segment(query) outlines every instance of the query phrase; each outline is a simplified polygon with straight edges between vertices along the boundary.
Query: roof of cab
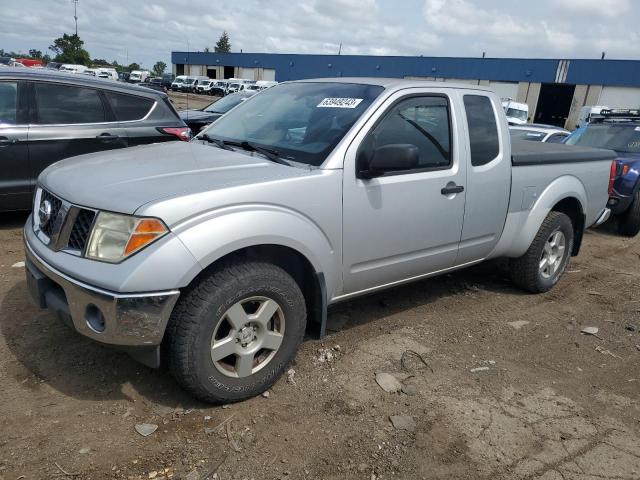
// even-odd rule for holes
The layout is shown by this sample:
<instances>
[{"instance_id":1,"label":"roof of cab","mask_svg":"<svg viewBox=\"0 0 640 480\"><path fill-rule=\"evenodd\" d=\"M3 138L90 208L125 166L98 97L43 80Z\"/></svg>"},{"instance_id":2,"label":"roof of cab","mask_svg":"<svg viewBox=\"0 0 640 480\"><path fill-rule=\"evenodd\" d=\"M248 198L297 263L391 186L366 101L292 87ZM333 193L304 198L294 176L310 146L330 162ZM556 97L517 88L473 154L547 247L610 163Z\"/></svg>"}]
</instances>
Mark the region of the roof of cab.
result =
<instances>
[{"instance_id":1,"label":"roof of cab","mask_svg":"<svg viewBox=\"0 0 640 480\"><path fill-rule=\"evenodd\" d=\"M326 78L322 78L299 80L295 82L319 82L346 83L381 86L389 90L398 90L408 88L443 88L466 89L493 92L490 87L481 85L474 85L462 83L422 80L391 78L365 77L343 77L335 78L330 77Z\"/></svg>"},{"instance_id":2,"label":"roof of cab","mask_svg":"<svg viewBox=\"0 0 640 480\"><path fill-rule=\"evenodd\" d=\"M89 75L68 73L55 70L46 69L14 68L0 68L0 79L34 80L60 82L83 86L121 91L150 96L167 96L162 92L133 84L115 81Z\"/></svg>"}]
</instances>

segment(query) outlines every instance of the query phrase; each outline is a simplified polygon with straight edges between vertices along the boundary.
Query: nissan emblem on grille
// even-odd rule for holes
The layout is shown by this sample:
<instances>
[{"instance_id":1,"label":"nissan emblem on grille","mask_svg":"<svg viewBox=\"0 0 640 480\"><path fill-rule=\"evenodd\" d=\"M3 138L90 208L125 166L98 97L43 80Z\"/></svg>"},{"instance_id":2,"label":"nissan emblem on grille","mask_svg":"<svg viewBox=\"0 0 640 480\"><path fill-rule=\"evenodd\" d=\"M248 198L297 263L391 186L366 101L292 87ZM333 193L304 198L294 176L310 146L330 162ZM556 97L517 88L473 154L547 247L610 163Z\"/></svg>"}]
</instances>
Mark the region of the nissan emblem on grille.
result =
<instances>
[{"instance_id":1,"label":"nissan emblem on grille","mask_svg":"<svg viewBox=\"0 0 640 480\"><path fill-rule=\"evenodd\" d=\"M41 204L38 213L39 220L41 226L46 226L51 219L52 213L52 203L48 200L44 200Z\"/></svg>"}]
</instances>

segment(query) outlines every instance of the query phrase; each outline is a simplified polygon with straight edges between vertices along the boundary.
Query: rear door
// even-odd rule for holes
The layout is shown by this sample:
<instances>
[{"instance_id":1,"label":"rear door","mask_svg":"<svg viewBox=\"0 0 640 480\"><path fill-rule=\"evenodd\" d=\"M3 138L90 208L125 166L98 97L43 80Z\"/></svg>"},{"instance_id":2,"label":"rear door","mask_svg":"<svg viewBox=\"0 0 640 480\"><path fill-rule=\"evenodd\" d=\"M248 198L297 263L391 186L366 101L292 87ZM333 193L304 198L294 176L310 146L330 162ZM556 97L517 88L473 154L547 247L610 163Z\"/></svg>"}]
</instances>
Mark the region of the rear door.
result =
<instances>
[{"instance_id":1,"label":"rear door","mask_svg":"<svg viewBox=\"0 0 640 480\"><path fill-rule=\"evenodd\" d=\"M456 264L463 264L483 259L493 250L500 238L505 224L511 188L511 167L509 130L503 116L498 98L488 92L477 90L464 90L460 92L464 109L466 138L465 142L470 154L470 164L467 172L466 191L466 204L463 229L458 256Z\"/></svg>"},{"instance_id":2,"label":"rear door","mask_svg":"<svg viewBox=\"0 0 640 480\"><path fill-rule=\"evenodd\" d=\"M32 191L30 177L28 143L28 98L26 94L26 83L14 80L0 81L0 168L2 172L0 176L0 211L22 209L30 208Z\"/></svg>"},{"instance_id":3,"label":"rear door","mask_svg":"<svg viewBox=\"0 0 640 480\"><path fill-rule=\"evenodd\" d=\"M29 151L32 176L35 182L40 172L53 163L66 158L93 152L127 147L127 140L115 119L111 115L99 89L57 83L41 82L32 82L32 88L35 110L30 131Z\"/></svg>"}]
</instances>

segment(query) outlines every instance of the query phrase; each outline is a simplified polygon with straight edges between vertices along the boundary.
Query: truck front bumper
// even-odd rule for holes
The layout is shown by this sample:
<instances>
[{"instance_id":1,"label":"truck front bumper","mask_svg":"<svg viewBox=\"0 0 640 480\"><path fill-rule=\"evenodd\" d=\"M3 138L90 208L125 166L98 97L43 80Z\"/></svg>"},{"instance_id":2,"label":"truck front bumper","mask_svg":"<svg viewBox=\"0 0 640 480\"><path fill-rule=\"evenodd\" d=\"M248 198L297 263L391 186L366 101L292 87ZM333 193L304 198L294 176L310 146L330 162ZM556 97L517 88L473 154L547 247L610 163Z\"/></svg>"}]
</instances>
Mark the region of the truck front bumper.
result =
<instances>
[{"instance_id":1,"label":"truck front bumper","mask_svg":"<svg viewBox=\"0 0 640 480\"><path fill-rule=\"evenodd\" d=\"M114 346L123 347L139 360L151 366L157 366L159 358L157 346L161 343L168 320L180 293L178 290L144 293L115 293L86 284L70 277L47 264L34 251L25 241L26 260L25 265L27 284L32 297L38 307L49 309L79 333L96 341ZM127 347L147 347L146 351L150 354L149 358L139 358Z\"/></svg>"}]
</instances>

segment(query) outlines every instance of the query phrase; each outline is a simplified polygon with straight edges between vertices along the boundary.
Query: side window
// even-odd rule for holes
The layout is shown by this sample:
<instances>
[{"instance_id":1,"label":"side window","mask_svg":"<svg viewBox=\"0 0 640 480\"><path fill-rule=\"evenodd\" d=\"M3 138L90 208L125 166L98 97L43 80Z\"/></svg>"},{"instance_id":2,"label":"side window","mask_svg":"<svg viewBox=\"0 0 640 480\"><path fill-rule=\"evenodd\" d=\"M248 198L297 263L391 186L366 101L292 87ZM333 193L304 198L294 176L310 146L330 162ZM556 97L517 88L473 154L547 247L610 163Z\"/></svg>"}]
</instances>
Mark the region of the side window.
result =
<instances>
[{"instance_id":1,"label":"side window","mask_svg":"<svg viewBox=\"0 0 640 480\"><path fill-rule=\"evenodd\" d=\"M499 155L499 139L495 114L489 97L477 95L465 95L464 100L470 140L471 164L474 166L482 166L494 160Z\"/></svg>"},{"instance_id":2,"label":"side window","mask_svg":"<svg viewBox=\"0 0 640 480\"><path fill-rule=\"evenodd\" d=\"M555 134L551 136L547 139L546 143L562 143L563 141L567 136L566 134Z\"/></svg>"},{"instance_id":3,"label":"side window","mask_svg":"<svg viewBox=\"0 0 640 480\"><path fill-rule=\"evenodd\" d=\"M408 144L415 145L419 150L419 169L440 168L445 168L451 165L451 136L449 104L446 97L438 96L425 96L408 98L397 103L391 109L375 127L364 142L362 148L371 153L377 148L391 144Z\"/></svg>"},{"instance_id":4,"label":"side window","mask_svg":"<svg viewBox=\"0 0 640 480\"><path fill-rule=\"evenodd\" d=\"M118 121L126 121L139 120L143 118L148 114L154 103L153 100L143 97L117 93L107 91L105 94Z\"/></svg>"},{"instance_id":5,"label":"side window","mask_svg":"<svg viewBox=\"0 0 640 480\"><path fill-rule=\"evenodd\" d=\"M105 121L105 113L103 105L97 90L73 86L43 83L36 83L35 88L37 111L37 123L46 125L57 124L75 124L98 123Z\"/></svg>"},{"instance_id":6,"label":"side window","mask_svg":"<svg viewBox=\"0 0 640 480\"><path fill-rule=\"evenodd\" d=\"M17 121L17 103L18 93L17 82L0 82L0 127L12 125L16 125Z\"/></svg>"}]
</instances>

